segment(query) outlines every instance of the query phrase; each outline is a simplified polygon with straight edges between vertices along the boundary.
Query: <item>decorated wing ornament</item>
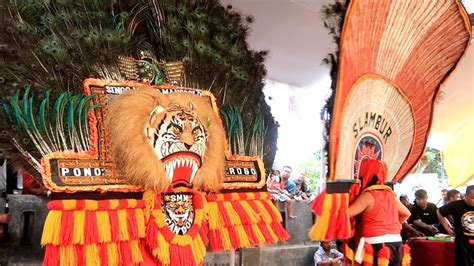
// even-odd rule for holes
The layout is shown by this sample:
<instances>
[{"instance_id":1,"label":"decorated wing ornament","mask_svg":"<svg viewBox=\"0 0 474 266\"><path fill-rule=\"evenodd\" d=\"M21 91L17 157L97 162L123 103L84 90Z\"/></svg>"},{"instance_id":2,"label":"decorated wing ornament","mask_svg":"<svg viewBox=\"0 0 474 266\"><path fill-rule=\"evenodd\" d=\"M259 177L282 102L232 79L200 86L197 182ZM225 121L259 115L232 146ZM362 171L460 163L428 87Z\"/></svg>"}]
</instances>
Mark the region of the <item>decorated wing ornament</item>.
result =
<instances>
[{"instance_id":1,"label":"decorated wing ornament","mask_svg":"<svg viewBox=\"0 0 474 266\"><path fill-rule=\"evenodd\" d=\"M434 105L441 85L455 68L469 44L471 37L471 28L469 19L460 1L355 0L350 2L344 22L340 43L339 66L332 122L330 130L330 151L329 172L326 193L316 199L313 208L319 217L309 236L314 239L347 238L351 236L351 228L346 210L349 203L349 185L344 181L357 179L360 164L365 159L383 160L387 165L387 181L394 183L402 180L416 164L423 154L430 129ZM339 221L344 225L342 230L325 230L330 225Z\"/></svg>"}]
</instances>

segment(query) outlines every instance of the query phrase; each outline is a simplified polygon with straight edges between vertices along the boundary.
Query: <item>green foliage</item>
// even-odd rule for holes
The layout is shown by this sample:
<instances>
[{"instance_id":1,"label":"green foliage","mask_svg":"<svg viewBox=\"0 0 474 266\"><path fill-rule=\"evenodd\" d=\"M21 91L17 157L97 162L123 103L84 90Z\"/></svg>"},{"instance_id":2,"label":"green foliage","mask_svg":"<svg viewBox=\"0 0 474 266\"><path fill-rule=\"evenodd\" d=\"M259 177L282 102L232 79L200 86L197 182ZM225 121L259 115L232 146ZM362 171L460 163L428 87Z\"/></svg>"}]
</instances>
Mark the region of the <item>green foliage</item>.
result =
<instances>
[{"instance_id":1,"label":"green foliage","mask_svg":"<svg viewBox=\"0 0 474 266\"><path fill-rule=\"evenodd\" d=\"M440 151L436 149L429 147L427 147L424 154L425 158L426 161L427 159L427 165L423 172L424 173L437 173L440 180L441 179L442 180L446 178L446 172L444 166L443 167L442 155Z\"/></svg>"},{"instance_id":2,"label":"green foliage","mask_svg":"<svg viewBox=\"0 0 474 266\"><path fill-rule=\"evenodd\" d=\"M306 179L311 190L312 191L314 191L317 185L323 177L321 177L321 169L322 165L321 160L321 150L317 150L313 155L311 158L309 158L298 165L299 170L306 170Z\"/></svg>"}]
</instances>

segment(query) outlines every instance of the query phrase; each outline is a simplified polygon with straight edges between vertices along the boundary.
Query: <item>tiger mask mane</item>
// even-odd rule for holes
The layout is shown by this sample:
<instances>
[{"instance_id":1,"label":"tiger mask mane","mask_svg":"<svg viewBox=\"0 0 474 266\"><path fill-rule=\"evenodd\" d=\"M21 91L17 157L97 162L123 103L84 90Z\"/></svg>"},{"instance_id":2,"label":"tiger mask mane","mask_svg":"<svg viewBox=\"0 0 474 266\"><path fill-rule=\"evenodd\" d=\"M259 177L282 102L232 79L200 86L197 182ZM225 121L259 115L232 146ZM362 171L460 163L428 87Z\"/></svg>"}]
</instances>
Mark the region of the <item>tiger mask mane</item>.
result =
<instances>
[{"instance_id":1,"label":"tiger mask mane","mask_svg":"<svg viewBox=\"0 0 474 266\"><path fill-rule=\"evenodd\" d=\"M162 192L173 186L183 185L206 191L214 191L219 189L223 181L225 157L225 133L220 119L205 98L188 93L173 93L165 95L152 88L143 88L124 93L116 97L108 107L107 121L110 133L110 143L113 156L117 168L130 184L141 186L146 190L151 190Z\"/></svg>"}]
</instances>

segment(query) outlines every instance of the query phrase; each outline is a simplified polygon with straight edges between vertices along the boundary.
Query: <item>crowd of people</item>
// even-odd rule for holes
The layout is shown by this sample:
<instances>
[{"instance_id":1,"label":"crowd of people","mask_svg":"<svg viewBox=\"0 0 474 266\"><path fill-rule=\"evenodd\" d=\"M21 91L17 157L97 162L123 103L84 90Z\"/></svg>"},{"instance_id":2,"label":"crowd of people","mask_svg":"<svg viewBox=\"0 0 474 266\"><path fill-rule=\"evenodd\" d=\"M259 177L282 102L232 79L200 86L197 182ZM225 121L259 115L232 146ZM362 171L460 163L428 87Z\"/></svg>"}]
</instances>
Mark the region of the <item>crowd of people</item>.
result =
<instances>
[{"instance_id":1,"label":"crowd of people","mask_svg":"<svg viewBox=\"0 0 474 266\"><path fill-rule=\"evenodd\" d=\"M415 237L450 236L455 237L455 249L456 265L473 265L474 257L474 186L468 186L465 195L455 189L442 191L442 199L436 204L430 202L427 191L423 189L415 190L413 202L406 194L401 194L397 200L392 189L386 186L386 167L383 162L370 160L361 166L360 179L360 194L350 206L349 211L350 217L356 217L361 223L358 230L365 242L373 247L374 257L374 265L377 265L377 254L384 245L390 249L390 265L400 265L402 258L402 244L409 239ZM273 170L267 182L267 187L275 201L287 202L287 212L290 219L298 218L292 213L292 202L304 200L311 200L316 196L311 194L306 177L306 171L301 171L297 178L291 178L292 168L286 165L279 170ZM335 249L331 249L331 242L323 241L314 255L315 265L340 265L343 254ZM400 233L400 223L402 228Z\"/></svg>"},{"instance_id":2,"label":"crowd of people","mask_svg":"<svg viewBox=\"0 0 474 266\"><path fill-rule=\"evenodd\" d=\"M292 204L293 200L297 202L304 200L310 201L313 198L308 184L306 178L306 171L304 170L301 171L296 179L291 179L292 169L290 166L285 166L280 170L273 169L267 181L267 189L270 193L275 202L281 201L287 203L287 208L288 216L291 220L297 218L297 216L293 215Z\"/></svg>"},{"instance_id":3,"label":"crowd of people","mask_svg":"<svg viewBox=\"0 0 474 266\"><path fill-rule=\"evenodd\" d=\"M414 195L415 199L413 203L410 203L407 195L401 195L399 199L410 211L410 218L403 224L402 235L404 240L414 237L433 236L440 236L447 235L455 237L455 251L456 265L474 265L474 186L467 186L465 196L461 192L455 189L450 190L442 189L442 198L438 206L428 201L428 193L422 189L417 190Z\"/></svg>"},{"instance_id":4,"label":"crowd of people","mask_svg":"<svg viewBox=\"0 0 474 266\"><path fill-rule=\"evenodd\" d=\"M442 207L447 205L451 202L462 200L461 192L455 189L449 190L442 190L442 198L440 201L438 206L428 201L428 195L427 191L423 189L419 189L414 193L415 199L412 204L406 194L400 195L399 199L410 211L410 218L403 224L402 235L404 240L414 237L433 236L437 234L448 234L448 231L442 225L438 215L438 207ZM452 226L454 222L453 217L450 215L446 217L450 225Z\"/></svg>"}]
</instances>

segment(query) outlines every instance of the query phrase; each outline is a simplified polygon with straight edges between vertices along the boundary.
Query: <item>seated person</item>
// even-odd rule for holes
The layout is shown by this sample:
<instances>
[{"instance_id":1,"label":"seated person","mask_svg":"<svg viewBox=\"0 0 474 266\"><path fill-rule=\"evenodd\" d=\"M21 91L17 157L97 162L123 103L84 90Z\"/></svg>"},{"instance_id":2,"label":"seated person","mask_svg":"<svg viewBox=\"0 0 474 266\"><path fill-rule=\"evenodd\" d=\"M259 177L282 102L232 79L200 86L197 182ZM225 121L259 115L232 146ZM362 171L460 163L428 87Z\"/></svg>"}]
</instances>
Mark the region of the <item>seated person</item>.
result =
<instances>
[{"instance_id":1,"label":"seated person","mask_svg":"<svg viewBox=\"0 0 474 266\"><path fill-rule=\"evenodd\" d=\"M297 217L292 214L292 207L291 200L293 197L293 195L284 189L284 184L281 180L280 176L280 172L277 170L272 170L271 174L267 181L267 190L271 195L273 199L278 201L287 202L287 209L289 219L293 219Z\"/></svg>"},{"instance_id":2,"label":"seated person","mask_svg":"<svg viewBox=\"0 0 474 266\"><path fill-rule=\"evenodd\" d=\"M404 205L409 209L411 208L413 204L410 203L407 195L405 194L401 194L399 198L400 202Z\"/></svg>"},{"instance_id":3,"label":"seated person","mask_svg":"<svg viewBox=\"0 0 474 266\"><path fill-rule=\"evenodd\" d=\"M458 190L454 189L448 191L446 196L445 205L449 204L451 202L457 201L461 200L461 194ZM453 225L454 221L453 216L451 215L447 215L446 218L451 229L454 229ZM443 226L442 228L441 226L440 231L443 233L448 234L448 233Z\"/></svg>"},{"instance_id":4,"label":"seated person","mask_svg":"<svg viewBox=\"0 0 474 266\"><path fill-rule=\"evenodd\" d=\"M457 189L452 189L447 192L446 203L447 204L454 201L458 201L462 199L460 191L456 190Z\"/></svg>"},{"instance_id":5,"label":"seated person","mask_svg":"<svg viewBox=\"0 0 474 266\"><path fill-rule=\"evenodd\" d=\"M331 248L331 241L320 241L320 246L314 255L314 265L316 266L327 265L339 265L343 258L343 254L337 250Z\"/></svg>"},{"instance_id":6,"label":"seated person","mask_svg":"<svg viewBox=\"0 0 474 266\"><path fill-rule=\"evenodd\" d=\"M301 186L301 191L306 194L306 195L309 199L311 196L311 192L306 179L306 174L307 174L306 170L302 170L299 175L296 181L297 184L298 182Z\"/></svg>"},{"instance_id":7,"label":"seated person","mask_svg":"<svg viewBox=\"0 0 474 266\"><path fill-rule=\"evenodd\" d=\"M294 198L296 201L305 200L310 200L310 197L302 190L302 186L300 182L298 180L296 183L296 186Z\"/></svg>"},{"instance_id":8,"label":"seated person","mask_svg":"<svg viewBox=\"0 0 474 266\"><path fill-rule=\"evenodd\" d=\"M425 235L421 232L415 229L412 225L407 222L404 222L402 225L401 235L403 240L408 240L409 238L416 237L424 237Z\"/></svg>"},{"instance_id":9,"label":"seated person","mask_svg":"<svg viewBox=\"0 0 474 266\"><path fill-rule=\"evenodd\" d=\"M406 240L413 237L424 237L425 235L421 232L415 229L412 224L407 223L409 222L405 222L402 224L402 228L401 235L403 240ZM414 205L410 203L407 195L405 194L401 194L403 195L400 195L399 199L402 204L409 209Z\"/></svg>"},{"instance_id":10,"label":"seated person","mask_svg":"<svg viewBox=\"0 0 474 266\"><path fill-rule=\"evenodd\" d=\"M439 232L439 222L437 214L437 209L436 205L427 201L428 197L426 190L420 189L415 192L415 201L411 209L410 208L411 215L408 222L413 224L417 230L421 232L427 236L433 236Z\"/></svg>"}]
</instances>

